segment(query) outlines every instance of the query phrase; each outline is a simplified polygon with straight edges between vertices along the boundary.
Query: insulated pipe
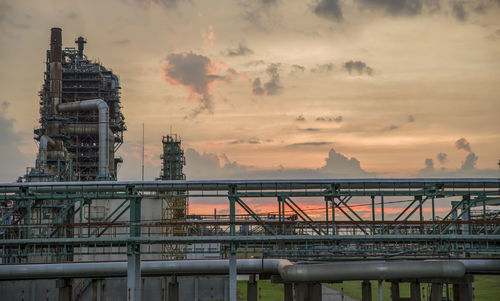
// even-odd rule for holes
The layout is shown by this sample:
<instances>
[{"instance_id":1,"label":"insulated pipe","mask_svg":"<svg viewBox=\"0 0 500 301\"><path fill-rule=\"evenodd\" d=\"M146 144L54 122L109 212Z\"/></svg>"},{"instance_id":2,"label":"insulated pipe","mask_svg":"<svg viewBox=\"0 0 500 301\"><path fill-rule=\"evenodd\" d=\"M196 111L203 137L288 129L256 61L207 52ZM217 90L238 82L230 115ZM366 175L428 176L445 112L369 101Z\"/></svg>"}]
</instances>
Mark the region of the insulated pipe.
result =
<instances>
[{"instance_id":1,"label":"insulated pipe","mask_svg":"<svg viewBox=\"0 0 500 301\"><path fill-rule=\"evenodd\" d=\"M98 135L98 125L96 124L68 124L63 127L65 133L69 135L74 135L78 136L83 135Z\"/></svg>"},{"instance_id":2,"label":"insulated pipe","mask_svg":"<svg viewBox=\"0 0 500 301\"><path fill-rule=\"evenodd\" d=\"M99 122L98 126L99 146L99 176L105 178L109 177L108 156L108 144L109 112L107 103L101 99L94 99L90 100L78 101L60 104L57 106L57 110L61 112L72 112L81 111L98 110L98 116Z\"/></svg>"},{"instance_id":3,"label":"insulated pipe","mask_svg":"<svg viewBox=\"0 0 500 301\"><path fill-rule=\"evenodd\" d=\"M52 148L56 146L56 144L54 140L48 136L44 135L40 137L39 154L39 159L41 167L44 168L47 166L47 162L48 146L50 145Z\"/></svg>"},{"instance_id":4,"label":"insulated pipe","mask_svg":"<svg viewBox=\"0 0 500 301\"><path fill-rule=\"evenodd\" d=\"M463 277L466 271L464 264L457 261L429 261L425 262L411 261L392 261L390 262L345 262L322 264L317 264L295 265L285 266L280 272L281 277L286 281L293 282L316 282L337 281L360 280L389 280L419 278L459 278Z\"/></svg>"},{"instance_id":5,"label":"insulated pipe","mask_svg":"<svg viewBox=\"0 0 500 301\"><path fill-rule=\"evenodd\" d=\"M466 272L474 272L474 269L466 269L467 261L401 261L375 262L371 261L341 262L322 264L293 265L290 261L282 259L239 259L237 263L237 269L240 274L254 274L258 273L280 275L285 282L320 282L358 280L390 280L420 278L463 278ZM127 262L92 262L90 263L37 264L19 265L0 265L0 280L31 279L71 278L110 277L121 277L127 275ZM178 261L145 261L141 263L142 276L179 275L219 274L227 274L229 270L229 260L180 260ZM480 264L495 266L490 272L500 273L500 260L485 260ZM470 263L471 268L477 263Z\"/></svg>"}]
</instances>

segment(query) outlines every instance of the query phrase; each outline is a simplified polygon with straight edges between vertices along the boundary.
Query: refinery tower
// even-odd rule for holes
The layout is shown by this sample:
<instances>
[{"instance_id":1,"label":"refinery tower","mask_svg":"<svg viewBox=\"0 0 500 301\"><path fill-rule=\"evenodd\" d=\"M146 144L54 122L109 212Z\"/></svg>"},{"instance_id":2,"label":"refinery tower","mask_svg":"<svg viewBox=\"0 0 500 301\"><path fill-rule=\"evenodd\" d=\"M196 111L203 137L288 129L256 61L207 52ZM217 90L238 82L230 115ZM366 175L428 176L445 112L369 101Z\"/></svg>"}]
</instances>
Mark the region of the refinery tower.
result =
<instances>
[{"instance_id":1,"label":"refinery tower","mask_svg":"<svg viewBox=\"0 0 500 301\"><path fill-rule=\"evenodd\" d=\"M84 181L116 179L117 173L117 166L121 159L115 157L116 150L120 147L123 141L123 133L126 129L120 103L120 86L118 76L98 62L90 61L84 53L85 38L81 37L76 38L77 48L71 47L62 48L62 32L60 28L51 28L50 48L47 52L44 80L40 93L40 112L39 127L34 130L35 140L39 142L39 148L35 167L29 169L24 179L29 182L48 181Z\"/></svg>"}]
</instances>

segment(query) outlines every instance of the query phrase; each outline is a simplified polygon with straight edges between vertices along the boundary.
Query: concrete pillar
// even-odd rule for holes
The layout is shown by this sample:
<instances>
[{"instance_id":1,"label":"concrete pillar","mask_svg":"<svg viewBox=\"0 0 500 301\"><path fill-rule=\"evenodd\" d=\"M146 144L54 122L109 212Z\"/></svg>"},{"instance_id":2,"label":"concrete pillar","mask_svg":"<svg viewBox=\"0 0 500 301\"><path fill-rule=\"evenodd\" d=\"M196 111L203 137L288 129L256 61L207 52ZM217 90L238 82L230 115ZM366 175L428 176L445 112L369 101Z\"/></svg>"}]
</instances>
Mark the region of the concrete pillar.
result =
<instances>
[{"instance_id":1,"label":"concrete pillar","mask_svg":"<svg viewBox=\"0 0 500 301\"><path fill-rule=\"evenodd\" d=\"M199 279L197 275L195 278L194 276L194 301L198 301L199 299Z\"/></svg>"},{"instance_id":2,"label":"concrete pillar","mask_svg":"<svg viewBox=\"0 0 500 301\"><path fill-rule=\"evenodd\" d=\"M421 301L421 294L420 287L420 283L416 282L411 282L410 285L410 301Z\"/></svg>"},{"instance_id":3,"label":"concrete pillar","mask_svg":"<svg viewBox=\"0 0 500 301\"><path fill-rule=\"evenodd\" d=\"M432 283L431 290L431 301L442 301L442 296L443 288L442 283Z\"/></svg>"},{"instance_id":4,"label":"concrete pillar","mask_svg":"<svg viewBox=\"0 0 500 301\"><path fill-rule=\"evenodd\" d=\"M167 300L170 301L178 301L179 299L179 284L176 276L173 276L168 283L168 293Z\"/></svg>"},{"instance_id":5,"label":"concrete pillar","mask_svg":"<svg viewBox=\"0 0 500 301\"><path fill-rule=\"evenodd\" d=\"M364 280L362 283L362 301L372 301L372 293L371 282L367 280Z\"/></svg>"},{"instance_id":6,"label":"concrete pillar","mask_svg":"<svg viewBox=\"0 0 500 301\"><path fill-rule=\"evenodd\" d=\"M462 282L453 284L453 301L472 301L473 299L473 294L472 283L469 281L466 281Z\"/></svg>"},{"instance_id":7,"label":"concrete pillar","mask_svg":"<svg viewBox=\"0 0 500 301\"><path fill-rule=\"evenodd\" d=\"M284 300L305 301L321 301L322 299L322 290L321 283L296 283L292 286L294 286L295 299L286 299Z\"/></svg>"},{"instance_id":8,"label":"concrete pillar","mask_svg":"<svg viewBox=\"0 0 500 301\"><path fill-rule=\"evenodd\" d=\"M103 301L105 300L104 295L104 283L105 283L103 279L94 279L90 280L92 281L90 285L91 287L91 300L94 301Z\"/></svg>"},{"instance_id":9,"label":"concrete pillar","mask_svg":"<svg viewBox=\"0 0 500 301\"><path fill-rule=\"evenodd\" d=\"M237 272L236 253L231 252L229 262L229 300L232 301L237 301Z\"/></svg>"},{"instance_id":10,"label":"concrete pillar","mask_svg":"<svg viewBox=\"0 0 500 301\"><path fill-rule=\"evenodd\" d=\"M58 300L61 301L72 301L72 288L71 279L57 279L56 282L56 288L58 288Z\"/></svg>"},{"instance_id":11,"label":"concrete pillar","mask_svg":"<svg viewBox=\"0 0 500 301\"><path fill-rule=\"evenodd\" d=\"M289 283L284 283L284 301L289 301L293 300L293 284Z\"/></svg>"},{"instance_id":12,"label":"concrete pillar","mask_svg":"<svg viewBox=\"0 0 500 301\"><path fill-rule=\"evenodd\" d=\"M258 301L258 297L257 282L256 283L255 275L250 275L249 278L249 280L247 284L247 301Z\"/></svg>"},{"instance_id":13,"label":"concrete pillar","mask_svg":"<svg viewBox=\"0 0 500 301\"><path fill-rule=\"evenodd\" d=\"M391 301L399 301L400 297L399 287L399 283L397 282L391 282Z\"/></svg>"},{"instance_id":14,"label":"concrete pillar","mask_svg":"<svg viewBox=\"0 0 500 301\"><path fill-rule=\"evenodd\" d=\"M139 252L134 254L128 254L127 259L128 257L127 268L127 301L141 301L141 294L142 290L141 285L141 277L140 260L140 256ZM136 246L132 246L133 249Z\"/></svg>"}]
</instances>

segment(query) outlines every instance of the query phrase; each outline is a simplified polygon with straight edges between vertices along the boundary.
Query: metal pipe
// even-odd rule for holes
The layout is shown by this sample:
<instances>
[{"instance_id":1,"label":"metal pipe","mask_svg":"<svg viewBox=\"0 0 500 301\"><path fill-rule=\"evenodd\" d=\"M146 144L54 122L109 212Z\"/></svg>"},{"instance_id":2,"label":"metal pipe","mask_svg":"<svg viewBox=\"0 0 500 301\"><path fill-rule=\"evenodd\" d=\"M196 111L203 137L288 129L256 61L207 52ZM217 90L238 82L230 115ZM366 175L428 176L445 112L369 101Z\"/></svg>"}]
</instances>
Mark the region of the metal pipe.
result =
<instances>
[{"instance_id":1,"label":"metal pipe","mask_svg":"<svg viewBox=\"0 0 500 301\"><path fill-rule=\"evenodd\" d=\"M47 135L44 135L40 137L39 153L39 157L38 159L40 163L40 167L43 168L47 167L48 146L55 147L56 145L55 141Z\"/></svg>"},{"instance_id":2,"label":"metal pipe","mask_svg":"<svg viewBox=\"0 0 500 301\"><path fill-rule=\"evenodd\" d=\"M429 262L408 261L380 262L363 262L345 262L321 264L292 265L284 267L280 273L281 277L286 281L295 282L316 282L337 281L360 280L388 280L418 278L459 278L463 277L466 271L464 264L457 261L449 261L445 262L439 261Z\"/></svg>"},{"instance_id":3,"label":"metal pipe","mask_svg":"<svg viewBox=\"0 0 500 301\"><path fill-rule=\"evenodd\" d=\"M88 100L72 102L60 104L57 107L58 111L63 112L67 112L84 111L93 110L97 109L99 117L98 127L99 143L99 176L103 178L109 178L108 153L108 139L109 117L109 109L107 104L104 100L100 99L91 99L93 100Z\"/></svg>"},{"instance_id":4,"label":"metal pipe","mask_svg":"<svg viewBox=\"0 0 500 301\"><path fill-rule=\"evenodd\" d=\"M239 259L237 263L238 274L269 274L280 275L285 282L320 282L358 280L390 280L420 278L463 278L466 272L471 273L487 269L491 272L500 272L500 260L480 260L420 261L362 261L296 265L285 259ZM0 265L0 280L35 279L70 278L113 277L124 277L127 273L127 262L83 262L81 263L44 264L10 265ZM179 275L219 274L228 274L229 268L229 260L180 260L178 261L142 261L141 266L142 276Z\"/></svg>"}]
</instances>

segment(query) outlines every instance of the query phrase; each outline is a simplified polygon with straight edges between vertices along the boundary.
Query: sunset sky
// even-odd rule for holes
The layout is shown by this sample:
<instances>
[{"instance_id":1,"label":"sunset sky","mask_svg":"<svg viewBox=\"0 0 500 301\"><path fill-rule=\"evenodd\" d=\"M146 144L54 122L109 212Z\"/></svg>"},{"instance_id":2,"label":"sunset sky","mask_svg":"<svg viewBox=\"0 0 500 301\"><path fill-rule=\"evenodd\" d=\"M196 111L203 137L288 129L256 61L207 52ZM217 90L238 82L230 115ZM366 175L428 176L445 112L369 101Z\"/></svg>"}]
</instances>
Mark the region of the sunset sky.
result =
<instances>
[{"instance_id":1,"label":"sunset sky","mask_svg":"<svg viewBox=\"0 0 500 301\"><path fill-rule=\"evenodd\" d=\"M27 166L33 166L37 149L32 137L39 118L38 92L43 80L45 52L49 45L50 27L62 27L64 47L75 47L74 39L81 35L87 39L85 53L89 58L97 59L120 76L123 110L128 128L119 155L125 159L118 178L125 180L140 179L142 127L145 123L146 179L153 179L159 175L162 136L172 132L181 135L187 159L187 179L251 178L428 177L497 177L500 152L500 0L321 0L295 1L273 0L239 1L124 0L106 1L0 1L0 154L0 182L11 182L24 173Z\"/></svg>"}]
</instances>

